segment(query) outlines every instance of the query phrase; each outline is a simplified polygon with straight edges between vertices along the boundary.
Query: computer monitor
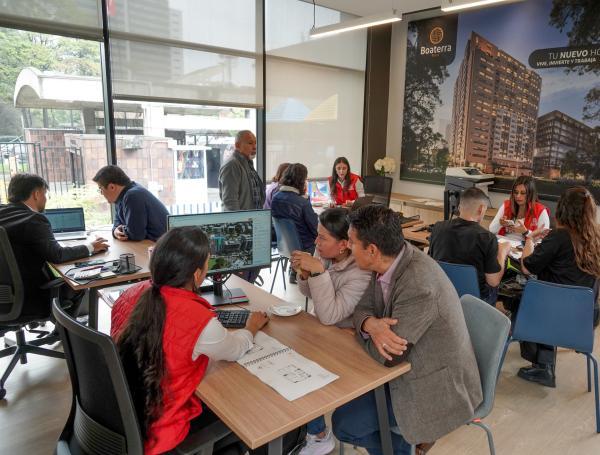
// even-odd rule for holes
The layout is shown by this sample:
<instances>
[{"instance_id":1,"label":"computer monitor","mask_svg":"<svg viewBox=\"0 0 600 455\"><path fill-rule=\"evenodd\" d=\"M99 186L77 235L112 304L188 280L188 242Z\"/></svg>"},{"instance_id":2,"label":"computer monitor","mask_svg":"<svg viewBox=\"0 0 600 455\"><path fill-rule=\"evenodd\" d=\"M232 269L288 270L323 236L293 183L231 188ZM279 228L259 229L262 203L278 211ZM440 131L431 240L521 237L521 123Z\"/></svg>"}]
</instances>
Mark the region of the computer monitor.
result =
<instances>
[{"instance_id":1,"label":"computer monitor","mask_svg":"<svg viewBox=\"0 0 600 455\"><path fill-rule=\"evenodd\" d=\"M311 203L323 203L321 204L329 203L330 199L330 190L329 183L328 179L317 179L315 180L311 180L307 182L307 192L310 198Z\"/></svg>"},{"instance_id":2,"label":"computer monitor","mask_svg":"<svg viewBox=\"0 0 600 455\"><path fill-rule=\"evenodd\" d=\"M214 213L179 215L168 215L168 229L184 226L199 226L209 238L211 254L209 265L208 275L213 277L213 295L205 297L214 305L236 303L243 303L246 294L240 289L229 289L223 296L222 283L222 275L247 270L270 267L271 261L271 210L251 210Z\"/></svg>"}]
</instances>

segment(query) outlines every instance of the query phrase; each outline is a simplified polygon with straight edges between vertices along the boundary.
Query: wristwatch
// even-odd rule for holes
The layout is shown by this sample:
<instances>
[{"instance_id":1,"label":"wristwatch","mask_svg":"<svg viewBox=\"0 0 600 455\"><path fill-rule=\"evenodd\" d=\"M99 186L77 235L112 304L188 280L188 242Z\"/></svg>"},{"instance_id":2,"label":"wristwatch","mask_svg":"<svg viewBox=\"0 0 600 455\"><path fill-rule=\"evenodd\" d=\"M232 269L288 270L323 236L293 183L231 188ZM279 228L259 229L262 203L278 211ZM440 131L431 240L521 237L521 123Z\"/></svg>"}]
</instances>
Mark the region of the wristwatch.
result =
<instances>
[{"instance_id":1,"label":"wristwatch","mask_svg":"<svg viewBox=\"0 0 600 455\"><path fill-rule=\"evenodd\" d=\"M522 235L527 238L531 233L531 231L530 230L526 230L526 232Z\"/></svg>"}]
</instances>

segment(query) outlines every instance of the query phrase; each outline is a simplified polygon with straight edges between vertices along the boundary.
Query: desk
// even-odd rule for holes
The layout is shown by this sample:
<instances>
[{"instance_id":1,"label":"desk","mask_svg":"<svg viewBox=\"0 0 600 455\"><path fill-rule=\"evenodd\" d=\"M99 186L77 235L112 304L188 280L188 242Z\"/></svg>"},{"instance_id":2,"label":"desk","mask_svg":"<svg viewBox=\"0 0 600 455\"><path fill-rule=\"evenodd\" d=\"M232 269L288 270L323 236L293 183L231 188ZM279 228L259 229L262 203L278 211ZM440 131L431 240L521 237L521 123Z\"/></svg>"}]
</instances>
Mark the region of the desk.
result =
<instances>
[{"instance_id":1,"label":"desk","mask_svg":"<svg viewBox=\"0 0 600 455\"><path fill-rule=\"evenodd\" d=\"M195 394L243 441L253 449L269 442L269 455L282 452L282 435L372 390L376 393L384 453L391 454L391 440L383 385L410 370L410 364L404 363L392 368L384 367L369 356L350 333L333 326L325 326L308 313L303 312L293 317L273 316L263 331L340 377L326 386L292 402L288 401L235 362L223 362L211 363L208 371ZM245 306L252 310L266 310L270 305L285 304L282 300L232 275L228 283L229 287L242 287L251 301Z\"/></svg>"},{"instance_id":2,"label":"desk","mask_svg":"<svg viewBox=\"0 0 600 455\"><path fill-rule=\"evenodd\" d=\"M148 247L153 245L154 241L146 240L138 242L128 241L121 241L114 239L109 233L108 239L109 249L105 252L94 255L90 259L96 259L109 261L118 259L121 254L128 253L134 253L136 265L142 268L135 273L119 275L108 279L95 280L85 284L78 283L70 279L65 275L68 270L72 269L74 263L86 259L80 259L59 264L50 264L70 286L74 290L89 290L89 326L93 328L97 328L98 318L98 289L130 281L134 281L150 277L149 264L149 259L147 251ZM61 244L65 246L71 246L81 244L81 241L62 241Z\"/></svg>"},{"instance_id":3,"label":"desk","mask_svg":"<svg viewBox=\"0 0 600 455\"><path fill-rule=\"evenodd\" d=\"M404 228L402 229L404 238L414 244L421 249L429 245L429 241L428 239L431 234L429 231L425 230L414 232L417 230L425 226L425 223L417 224L410 227Z\"/></svg>"}]
</instances>

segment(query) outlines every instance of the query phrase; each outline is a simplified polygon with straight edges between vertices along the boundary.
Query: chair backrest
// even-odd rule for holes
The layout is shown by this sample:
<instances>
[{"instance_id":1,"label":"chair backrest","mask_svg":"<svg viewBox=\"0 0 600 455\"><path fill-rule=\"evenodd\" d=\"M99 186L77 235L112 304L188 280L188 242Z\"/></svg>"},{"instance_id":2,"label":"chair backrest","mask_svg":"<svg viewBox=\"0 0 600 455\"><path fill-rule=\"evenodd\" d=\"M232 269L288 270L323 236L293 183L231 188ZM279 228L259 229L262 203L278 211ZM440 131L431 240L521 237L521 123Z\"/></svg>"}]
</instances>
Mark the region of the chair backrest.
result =
<instances>
[{"instance_id":1,"label":"chair backrest","mask_svg":"<svg viewBox=\"0 0 600 455\"><path fill-rule=\"evenodd\" d=\"M391 177L375 175L377 176L365 176L362 178L363 182L365 195L370 195L374 196L373 203L385 205L388 208L390 204L391 192L393 183L393 179Z\"/></svg>"},{"instance_id":2,"label":"chair backrest","mask_svg":"<svg viewBox=\"0 0 600 455\"><path fill-rule=\"evenodd\" d=\"M584 353L589 353L593 352L594 334L593 328L594 310L594 294L591 288L559 284L530 279L525 286L521 299L512 335L513 340L527 341L572 349Z\"/></svg>"},{"instance_id":3,"label":"chair backrest","mask_svg":"<svg viewBox=\"0 0 600 455\"><path fill-rule=\"evenodd\" d=\"M56 298L53 300L53 312L63 345L73 389L73 403L70 416L60 439L69 441L69 447L74 444L84 453L92 455L143 454L143 442L134 407L123 368L115 345L110 337L106 335L79 324L61 309Z\"/></svg>"},{"instance_id":4,"label":"chair backrest","mask_svg":"<svg viewBox=\"0 0 600 455\"><path fill-rule=\"evenodd\" d=\"M21 275L7 232L3 227L0 227L0 322L9 322L18 319L22 311L24 299L24 287L22 281Z\"/></svg>"},{"instance_id":5,"label":"chair backrest","mask_svg":"<svg viewBox=\"0 0 600 455\"><path fill-rule=\"evenodd\" d=\"M478 298L480 297L480 293L476 268L471 265L448 263L449 262L438 261L438 263L444 271L456 289L459 297L468 294L472 295Z\"/></svg>"},{"instance_id":6,"label":"chair backrest","mask_svg":"<svg viewBox=\"0 0 600 455\"><path fill-rule=\"evenodd\" d=\"M294 250L302 250L302 249L296 226L293 220L286 218L279 218L273 217L272 219L276 234L277 240L277 246L280 256L287 258L289 258Z\"/></svg>"},{"instance_id":7,"label":"chair backrest","mask_svg":"<svg viewBox=\"0 0 600 455\"><path fill-rule=\"evenodd\" d=\"M488 415L492 410L498 373L501 367L503 349L507 339L510 327L510 321L507 317L487 303L471 295L465 295L460 298L466 323L473 347L479 370L483 394L483 401L477 409L475 417L482 418Z\"/></svg>"}]
</instances>

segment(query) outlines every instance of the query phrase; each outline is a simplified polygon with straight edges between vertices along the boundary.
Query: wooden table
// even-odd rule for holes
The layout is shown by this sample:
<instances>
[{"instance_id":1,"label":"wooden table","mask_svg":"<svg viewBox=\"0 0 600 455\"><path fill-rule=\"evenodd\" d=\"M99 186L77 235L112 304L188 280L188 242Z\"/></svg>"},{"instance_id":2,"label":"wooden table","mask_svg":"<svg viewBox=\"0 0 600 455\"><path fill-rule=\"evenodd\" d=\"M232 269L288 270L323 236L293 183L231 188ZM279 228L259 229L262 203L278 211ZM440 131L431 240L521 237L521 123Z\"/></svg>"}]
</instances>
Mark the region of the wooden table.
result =
<instances>
[{"instance_id":1,"label":"wooden table","mask_svg":"<svg viewBox=\"0 0 600 455\"><path fill-rule=\"evenodd\" d=\"M50 264L65 280L73 290L89 290L89 326L93 328L97 328L98 318L98 290L105 287L130 281L134 281L150 277L149 264L148 247L153 245L154 242L147 240L137 242L133 241L120 241L115 239L103 232L99 232L98 235L108 239L109 249L105 252L97 254L89 258L89 260L103 260L107 261L118 260L120 255L126 253L132 253L135 257L135 265L142 267L139 271L129 274L123 274L107 279L94 280L84 284L72 280L67 277L66 273L73 268L73 263L83 261L87 259L80 259L59 264ZM63 241L59 242L64 246L80 245L83 241Z\"/></svg>"},{"instance_id":2,"label":"wooden table","mask_svg":"<svg viewBox=\"0 0 600 455\"><path fill-rule=\"evenodd\" d=\"M384 453L392 455L392 446L384 388L385 384L410 370L410 364L404 363L392 368L384 367L369 356L351 334L334 326L325 326L308 313L302 312L296 316L288 317L273 316L263 331L324 368L339 376L337 380L320 389L291 402L287 400L235 362L211 362L208 372L197 389L196 394L243 441L253 449L269 442L269 455L282 453L282 435L370 391L375 390ZM250 303L243 306L252 310L267 310L270 305L286 304L282 300L232 275L228 283L228 287L242 287L250 298Z\"/></svg>"},{"instance_id":3,"label":"wooden table","mask_svg":"<svg viewBox=\"0 0 600 455\"><path fill-rule=\"evenodd\" d=\"M417 246L422 249L430 244L428 239L431 234L428 230L418 230L426 225L421 222L420 224L416 224L410 227L403 228L403 234L404 238Z\"/></svg>"}]
</instances>

